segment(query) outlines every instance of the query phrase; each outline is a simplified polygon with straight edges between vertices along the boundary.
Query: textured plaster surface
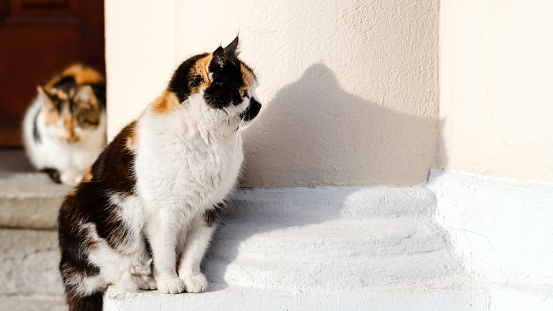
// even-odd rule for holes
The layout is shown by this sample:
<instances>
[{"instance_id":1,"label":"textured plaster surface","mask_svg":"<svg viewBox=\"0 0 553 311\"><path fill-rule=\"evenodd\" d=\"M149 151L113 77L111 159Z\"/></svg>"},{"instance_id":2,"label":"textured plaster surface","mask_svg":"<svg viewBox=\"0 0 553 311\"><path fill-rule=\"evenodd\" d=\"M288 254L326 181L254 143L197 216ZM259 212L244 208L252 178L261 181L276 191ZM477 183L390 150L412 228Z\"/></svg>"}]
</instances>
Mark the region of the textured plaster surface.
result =
<instances>
[{"instance_id":1,"label":"textured plaster surface","mask_svg":"<svg viewBox=\"0 0 553 311\"><path fill-rule=\"evenodd\" d=\"M441 144L440 153L441 167L458 171L465 171L490 176L530 180L553 181L553 131L551 119L553 108L551 101L551 83L553 76L553 32L549 31L553 26L553 1L504 0L498 1L458 0L441 0L440 27L440 112Z\"/></svg>"},{"instance_id":2,"label":"textured plaster surface","mask_svg":"<svg viewBox=\"0 0 553 311\"><path fill-rule=\"evenodd\" d=\"M153 7L154 0L134 1L110 1L106 2L107 35L108 113L109 136L113 137L122 125L137 115L165 86L172 72L181 61L194 54L213 50L220 44L228 44L239 32L243 60L256 71L260 84L257 92L264 106L256 122L245 131L245 167L241 185L249 187L281 187L323 185L413 185L425 180L429 169L435 165L438 142L437 122L438 114L438 0L411 1L407 0L377 1L235 1L167 1Z\"/></svg>"},{"instance_id":3,"label":"textured plaster surface","mask_svg":"<svg viewBox=\"0 0 553 311\"><path fill-rule=\"evenodd\" d=\"M108 134L108 141L112 138L126 125L138 117L147 104L155 99L166 87L176 65L174 55L175 51L174 46L175 35L174 30L174 0L159 1L155 0L105 0L106 57Z\"/></svg>"}]
</instances>

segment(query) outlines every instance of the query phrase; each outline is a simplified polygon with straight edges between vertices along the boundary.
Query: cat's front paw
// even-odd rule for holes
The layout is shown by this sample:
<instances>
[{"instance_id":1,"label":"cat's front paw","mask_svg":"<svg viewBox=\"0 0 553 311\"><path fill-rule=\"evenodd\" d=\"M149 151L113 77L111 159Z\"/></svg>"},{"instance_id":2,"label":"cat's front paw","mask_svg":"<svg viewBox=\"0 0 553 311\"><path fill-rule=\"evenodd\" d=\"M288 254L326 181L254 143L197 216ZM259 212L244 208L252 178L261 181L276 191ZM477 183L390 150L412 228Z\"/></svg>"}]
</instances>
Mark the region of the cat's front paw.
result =
<instances>
[{"instance_id":1,"label":"cat's front paw","mask_svg":"<svg viewBox=\"0 0 553 311\"><path fill-rule=\"evenodd\" d=\"M191 293L198 293L202 292L206 290L208 286L208 283L206 278L204 274L203 275L202 273L194 276L187 276L183 278L184 283L186 291L186 292Z\"/></svg>"},{"instance_id":2,"label":"cat's front paw","mask_svg":"<svg viewBox=\"0 0 553 311\"><path fill-rule=\"evenodd\" d=\"M60 176L61 181L62 183L67 185L74 186L78 184L81 180L82 179L82 175L80 174L76 174L69 172L62 172Z\"/></svg>"},{"instance_id":3,"label":"cat's front paw","mask_svg":"<svg viewBox=\"0 0 553 311\"><path fill-rule=\"evenodd\" d=\"M176 277L175 278L171 278L159 280L156 280L158 290L163 293L168 294L177 294L182 293L185 289L184 283L183 282L180 278Z\"/></svg>"}]
</instances>

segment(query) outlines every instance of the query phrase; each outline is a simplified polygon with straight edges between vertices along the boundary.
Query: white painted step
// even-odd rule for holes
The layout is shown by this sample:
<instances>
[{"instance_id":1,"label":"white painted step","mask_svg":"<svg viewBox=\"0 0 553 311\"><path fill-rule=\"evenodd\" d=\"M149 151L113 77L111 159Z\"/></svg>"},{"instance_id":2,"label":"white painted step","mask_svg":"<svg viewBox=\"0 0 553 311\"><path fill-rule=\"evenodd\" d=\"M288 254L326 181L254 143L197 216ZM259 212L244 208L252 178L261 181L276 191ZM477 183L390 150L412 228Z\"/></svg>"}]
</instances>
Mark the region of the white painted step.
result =
<instances>
[{"instance_id":1,"label":"white painted step","mask_svg":"<svg viewBox=\"0 0 553 311\"><path fill-rule=\"evenodd\" d=\"M72 187L53 183L46 174L36 173L0 173L0 227L7 228L15 228L55 230L59 208L65 196Z\"/></svg>"},{"instance_id":2,"label":"white painted step","mask_svg":"<svg viewBox=\"0 0 553 311\"><path fill-rule=\"evenodd\" d=\"M56 228L56 223L59 207L65 195L69 191L70 187L54 184L46 174L32 173L0 173L0 279L3 283L0 287L0 310L29 311L41 310L50 311L59 311L67 309L64 302L61 278L58 271L59 257L59 251Z\"/></svg>"},{"instance_id":3,"label":"white painted step","mask_svg":"<svg viewBox=\"0 0 553 311\"><path fill-rule=\"evenodd\" d=\"M414 285L450 277L462 272L460 265L444 251L388 258L369 259L357 258L352 259L316 258L309 260L298 260L292 256L288 258L284 255L282 259L278 261L230 260L223 258L210 258L204 266L209 280L218 283L224 283L235 286L251 287L260 289L287 290L345 290L398 285L396 284Z\"/></svg>"},{"instance_id":4,"label":"white painted step","mask_svg":"<svg viewBox=\"0 0 553 311\"><path fill-rule=\"evenodd\" d=\"M0 287L0 295L44 295L48 296L52 295L61 297L63 290L60 276L58 271L59 259L59 250L57 236L57 232L53 231L39 230L0 229L0 279L3 283Z\"/></svg>"},{"instance_id":5,"label":"white painted step","mask_svg":"<svg viewBox=\"0 0 553 311\"><path fill-rule=\"evenodd\" d=\"M375 186L373 187L327 187L305 188L255 189L238 189L232 194L227 218L244 220L281 219L299 222L318 222L336 219L349 220L399 217L430 218L434 213L436 206L436 199L434 194L424 187L420 186L405 188L394 188Z\"/></svg>"},{"instance_id":6,"label":"white painted step","mask_svg":"<svg viewBox=\"0 0 553 311\"><path fill-rule=\"evenodd\" d=\"M39 295L23 296L4 296L0 295L0 310L5 311L66 311L67 307L63 297L58 295L50 296Z\"/></svg>"},{"instance_id":7,"label":"white painted step","mask_svg":"<svg viewBox=\"0 0 553 311\"><path fill-rule=\"evenodd\" d=\"M482 310L488 295L468 279L458 258L451 254L447 233L431 221L436 207L435 195L422 186L407 188L392 188L380 187L346 188L249 189L236 191L229 205L229 213L218 230L203 265L211 285L209 293L198 294L163 295L156 291L133 294L118 293L112 288L105 297L106 310L182 310L191 309L216 310Z\"/></svg>"},{"instance_id":8,"label":"white painted step","mask_svg":"<svg viewBox=\"0 0 553 311\"><path fill-rule=\"evenodd\" d=\"M485 310L488 301L486 292L482 289L462 287L436 288L425 287L413 288L385 288L357 291L320 291L312 292L290 291L265 291L241 287L212 285L205 293L194 294L164 295L157 291L150 291L131 294L127 293L122 293L113 288L109 288L104 298L104 311L159 311L182 310L224 311L263 310L307 310L328 311L351 310L389 311L395 310L408 311L476 311Z\"/></svg>"},{"instance_id":9,"label":"white painted step","mask_svg":"<svg viewBox=\"0 0 553 311\"><path fill-rule=\"evenodd\" d=\"M292 225L284 223L245 221L226 221L219 227L211 248L211 255L227 258L231 257L235 260L261 260L268 261L273 260L280 261L283 257L299 260L309 260L315 258L351 259L356 258L387 258L418 253L427 253L447 248L447 242L445 238L432 223L408 218L394 218L390 219L381 219L337 221L299 225Z\"/></svg>"}]
</instances>

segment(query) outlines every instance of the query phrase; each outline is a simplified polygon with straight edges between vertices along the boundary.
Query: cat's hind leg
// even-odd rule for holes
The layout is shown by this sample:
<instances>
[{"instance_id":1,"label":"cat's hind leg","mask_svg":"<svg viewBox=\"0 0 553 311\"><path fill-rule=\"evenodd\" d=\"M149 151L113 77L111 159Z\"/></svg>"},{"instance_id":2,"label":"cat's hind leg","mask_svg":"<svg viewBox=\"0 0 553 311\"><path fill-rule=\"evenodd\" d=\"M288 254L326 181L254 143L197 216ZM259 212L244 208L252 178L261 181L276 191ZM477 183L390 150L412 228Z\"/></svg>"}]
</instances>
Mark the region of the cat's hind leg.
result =
<instances>
[{"instance_id":1,"label":"cat's hind leg","mask_svg":"<svg viewBox=\"0 0 553 311\"><path fill-rule=\"evenodd\" d=\"M140 252L132 252L128 255L121 252L110 247L106 241L96 236L98 242L95 244L94 248L89 251L89 257L91 262L100 267L100 274L108 284L112 284L116 287L128 292L134 292L140 289L156 289L156 283L152 276L151 269L151 259L146 255Z\"/></svg>"}]
</instances>

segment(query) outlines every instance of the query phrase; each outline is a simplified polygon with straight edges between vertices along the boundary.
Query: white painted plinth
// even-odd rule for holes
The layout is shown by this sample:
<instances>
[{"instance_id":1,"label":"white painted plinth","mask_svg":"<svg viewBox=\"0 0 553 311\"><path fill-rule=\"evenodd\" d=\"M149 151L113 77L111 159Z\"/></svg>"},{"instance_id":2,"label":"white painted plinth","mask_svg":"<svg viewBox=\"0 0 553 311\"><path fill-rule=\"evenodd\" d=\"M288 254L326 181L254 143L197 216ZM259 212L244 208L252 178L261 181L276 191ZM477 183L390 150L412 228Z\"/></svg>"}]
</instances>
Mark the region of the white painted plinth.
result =
<instances>
[{"instance_id":1,"label":"white painted plinth","mask_svg":"<svg viewBox=\"0 0 553 311\"><path fill-rule=\"evenodd\" d=\"M483 310L487 300L486 293L481 290L455 290L397 291L384 289L371 291L364 290L358 291L332 291L304 293L300 291L261 291L250 288L212 288L212 291L199 294L164 295L156 291L133 294L120 293L111 287L106 294L105 303L105 310L157 311L166 310L240 311L249 310L310 310L325 311L348 310L369 310L388 311L392 310L411 311L438 311Z\"/></svg>"},{"instance_id":2,"label":"white painted plinth","mask_svg":"<svg viewBox=\"0 0 553 311\"><path fill-rule=\"evenodd\" d=\"M203 267L211 283L210 291L200 294L164 295L156 291L127 294L110 288L105 298L106 310L309 310L467 310L508 311L526 310L539 311L553 310L553 242L553 184L492 178L470 174L440 170L433 171L428 182L409 188L368 187L360 188L327 188L259 189L238 191L234 197L233 208L216 235Z\"/></svg>"},{"instance_id":3,"label":"white painted plinth","mask_svg":"<svg viewBox=\"0 0 553 311\"><path fill-rule=\"evenodd\" d=\"M219 228L204 264L204 270L211 284L209 292L200 294L165 295L155 291L132 294L120 293L112 288L105 297L106 310L183 310L187 309L218 310L446 310L473 310L471 306L484 305L487 298L485 291L465 274L459 258L451 253L447 233L432 221L436 206L435 196L423 185L407 188L368 187L330 188L254 189L237 191L234 195L229 213Z\"/></svg>"}]
</instances>

